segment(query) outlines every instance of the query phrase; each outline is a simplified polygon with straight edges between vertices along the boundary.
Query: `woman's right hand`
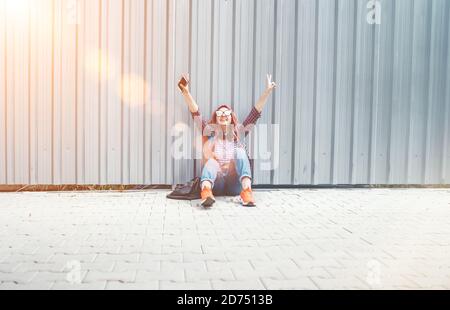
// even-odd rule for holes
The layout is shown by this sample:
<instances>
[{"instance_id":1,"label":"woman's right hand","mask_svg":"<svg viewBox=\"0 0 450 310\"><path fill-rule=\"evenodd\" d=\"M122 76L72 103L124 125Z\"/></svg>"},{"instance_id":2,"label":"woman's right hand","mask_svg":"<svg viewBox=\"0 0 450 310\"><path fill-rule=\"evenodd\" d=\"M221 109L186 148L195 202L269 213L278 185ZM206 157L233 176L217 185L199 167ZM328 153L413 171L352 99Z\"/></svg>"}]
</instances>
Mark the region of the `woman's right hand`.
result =
<instances>
[{"instance_id":1,"label":"woman's right hand","mask_svg":"<svg viewBox=\"0 0 450 310\"><path fill-rule=\"evenodd\" d=\"M189 94L189 87L188 85L184 86L185 85L180 85L181 90L182 88L182 93L185 94Z\"/></svg>"},{"instance_id":2,"label":"woman's right hand","mask_svg":"<svg viewBox=\"0 0 450 310\"><path fill-rule=\"evenodd\" d=\"M187 74L181 77L178 83L177 88L179 89L183 96L184 101L186 102L191 113L197 113L199 109L197 104L190 93L189 88L189 75ZM180 84L181 81L183 77L187 80L187 85Z\"/></svg>"},{"instance_id":3,"label":"woman's right hand","mask_svg":"<svg viewBox=\"0 0 450 310\"><path fill-rule=\"evenodd\" d=\"M189 75L187 74L183 74L180 78L178 84L179 87L182 94L189 94ZM187 85L180 84L183 78L187 81Z\"/></svg>"},{"instance_id":4,"label":"woman's right hand","mask_svg":"<svg viewBox=\"0 0 450 310\"><path fill-rule=\"evenodd\" d=\"M183 89L182 93L188 95L189 93L189 86L181 86L182 90Z\"/></svg>"}]
</instances>

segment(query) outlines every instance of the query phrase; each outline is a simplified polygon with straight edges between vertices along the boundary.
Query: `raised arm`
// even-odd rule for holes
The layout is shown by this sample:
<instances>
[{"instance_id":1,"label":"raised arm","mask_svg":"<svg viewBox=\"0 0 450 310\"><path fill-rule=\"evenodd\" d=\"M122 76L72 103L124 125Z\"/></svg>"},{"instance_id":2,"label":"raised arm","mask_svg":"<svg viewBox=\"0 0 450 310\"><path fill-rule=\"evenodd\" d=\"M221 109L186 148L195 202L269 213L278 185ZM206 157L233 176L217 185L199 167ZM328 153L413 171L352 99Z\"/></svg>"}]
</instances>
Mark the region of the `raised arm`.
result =
<instances>
[{"instance_id":1,"label":"raised arm","mask_svg":"<svg viewBox=\"0 0 450 310\"><path fill-rule=\"evenodd\" d=\"M194 121L203 134L205 128L207 124L208 123L204 120L203 120L199 110L199 108L197 104L191 94L189 90L189 86L187 85L188 86L179 85L182 89L182 94Z\"/></svg>"},{"instance_id":2,"label":"raised arm","mask_svg":"<svg viewBox=\"0 0 450 310\"><path fill-rule=\"evenodd\" d=\"M260 117L263 109L266 103L268 98L272 92L277 86L277 84L271 81L272 77L271 75L267 75L267 85L266 89L255 105L252 109L247 117L242 124L243 126L239 128L239 135L244 134L244 136L247 136L256 124Z\"/></svg>"},{"instance_id":3,"label":"raised arm","mask_svg":"<svg viewBox=\"0 0 450 310\"><path fill-rule=\"evenodd\" d=\"M198 106L191 94L189 90L189 86L181 86L183 85L179 86L182 88L182 94L185 101L191 113L197 113L199 110Z\"/></svg>"},{"instance_id":4,"label":"raised arm","mask_svg":"<svg viewBox=\"0 0 450 310\"><path fill-rule=\"evenodd\" d=\"M277 86L277 84L276 83L272 81L272 75L267 74L267 85L265 90L255 105L256 110L260 113L262 112L266 103L268 98L272 92Z\"/></svg>"}]
</instances>

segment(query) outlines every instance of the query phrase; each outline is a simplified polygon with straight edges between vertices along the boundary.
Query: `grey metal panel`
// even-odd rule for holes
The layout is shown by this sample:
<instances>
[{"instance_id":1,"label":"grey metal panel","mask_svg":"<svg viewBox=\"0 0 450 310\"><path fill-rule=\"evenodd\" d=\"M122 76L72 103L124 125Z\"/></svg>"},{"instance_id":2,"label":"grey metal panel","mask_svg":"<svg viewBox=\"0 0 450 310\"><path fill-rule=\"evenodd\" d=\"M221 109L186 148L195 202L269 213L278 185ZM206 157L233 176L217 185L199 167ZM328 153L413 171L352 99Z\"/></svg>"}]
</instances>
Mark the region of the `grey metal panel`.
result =
<instances>
[{"instance_id":1,"label":"grey metal panel","mask_svg":"<svg viewBox=\"0 0 450 310\"><path fill-rule=\"evenodd\" d=\"M447 44L447 69L446 96L445 100L446 106L445 120L444 137L444 144L442 180L443 183L446 184L450 183L450 56L448 51L450 51L450 31L448 31ZM449 8L448 11L450 11L450 4L447 4ZM448 27L450 29L450 21Z\"/></svg>"},{"instance_id":2,"label":"grey metal panel","mask_svg":"<svg viewBox=\"0 0 450 310\"><path fill-rule=\"evenodd\" d=\"M4 1L0 1L0 184L56 184L67 183L90 184L169 184L183 182L200 172L200 162L187 159L172 159L174 130L188 130L186 153L195 153L194 125L175 83L182 72L191 72L191 90L205 118L209 118L213 108L222 103L231 103L242 121L264 90L266 73L271 73L280 86L269 99L259 123L249 140L251 153L256 156L254 182L260 184L450 183L449 149L450 89L449 30L450 2L446 0L380 0L382 10L381 25L372 25L367 22L368 9L366 0L212 0L94 0L35 0L18 13ZM271 154L279 158L272 158L272 170L268 170L264 155ZM281 138L276 142L277 128Z\"/></svg>"},{"instance_id":3,"label":"grey metal panel","mask_svg":"<svg viewBox=\"0 0 450 310\"><path fill-rule=\"evenodd\" d=\"M78 122L77 127L84 126L84 170L83 172L84 182L88 184L100 184L100 116L101 115L100 106L101 95L100 72L101 31L100 27L101 9L99 0L82 2L83 6L82 17L82 33L78 35L78 42L82 41L83 51L82 49L83 61L79 63L79 69L84 73L82 77L83 89L83 93L79 102L84 108L84 114ZM71 49L63 49L62 53L70 63L75 63L72 46L75 44L76 36L76 25L70 26L69 24L70 30L66 45L70 45ZM71 69L63 79L71 80L73 75ZM74 133L76 130L75 125L67 134L75 137ZM63 16L66 16L65 11L65 5L61 9ZM75 116L75 109L70 112L70 116ZM67 25L66 21L63 21L63 25ZM70 88L70 92L75 91ZM67 157L63 154L63 158Z\"/></svg>"},{"instance_id":4,"label":"grey metal panel","mask_svg":"<svg viewBox=\"0 0 450 310\"><path fill-rule=\"evenodd\" d=\"M427 0L416 0L414 7L414 20L412 53L411 92L410 131L409 137L408 162L408 183L417 184L423 183L424 178L425 150L425 145L427 125L427 107L426 103L428 99L428 80L430 49L431 27L431 10L432 2Z\"/></svg>"},{"instance_id":5,"label":"grey metal panel","mask_svg":"<svg viewBox=\"0 0 450 310\"><path fill-rule=\"evenodd\" d=\"M168 120L167 127L168 131L167 140L167 150L168 158L174 158L168 161L166 180L169 184L179 183L183 180L187 180L193 177L193 161L189 158L192 152L192 139L187 139L183 138L184 143L181 150L183 154L180 159L175 158L171 155L177 150L173 149L174 130L180 131L181 137L185 137L191 131L186 131L190 118L182 97L177 89L177 82L181 74L189 71L190 53L189 47L190 33L189 31L190 17L189 1L179 1L173 0L169 2L169 23L168 34L169 46L168 77L167 84L168 98L167 102L168 106Z\"/></svg>"},{"instance_id":6,"label":"grey metal panel","mask_svg":"<svg viewBox=\"0 0 450 310\"><path fill-rule=\"evenodd\" d=\"M277 15L276 68L274 72L267 72L273 75L273 79L282 85L274 94L274 112L273 119L275 124L279 124L279 142L278 151L279 155L277 159L279 163L273 174L273 184L290 184L292 180L293 169L292 156L293 147L292 134L288 136L280 134L287 132L292 132L293 124L294 98L294 87L296 70L295 65L296 21L296 2L292 0L283 0L277 2ZM257 77L260 81L264 80L265 76Z\"/></svg>"},{"instance_id":7,"label":"grey metal panel","mask_svg":"<svg viewBox=\"0 0 450 310\"><path fill-rule=\"evenodd\" d=\"M437 183L441 182L442 160L444 129L445 94L446 60L448 53L446 40L448 39L448 21L449 17L448 6L448 1L444 0L437 0L432 3L431 49L430 53L429 88L427 130L427 135L426 170L424 183Z\"/></svg>"},{"instance_id":8,"label":"grey metal panel","mask_svg":"<svg viewBox=\"0 0 450 310\"><path fill-rule=\"evenodd\" d=\"M165 103L167 97L165 81L167 77L167 31L165 31L168 22L167 19L168 15L166 1L159 0L148 3L148 25L151 25L151 29L147 28L150 38L147 53L150 64L147 73L148 79L150 79L150 94L151 116L148 121L152 123L151 132L151 166L152 184L162 184L166 182L166 170L167 164L166 147L165 142L167 130L166 129L166 122L167 106Z\"/></svg>"},{"instance_id":9,"label":"grey metal panel","mask_svg":"<svg viewBox=\"0 0 450 310\"><path fill-rule=\"evenodd\" d=\"M312 168L313 148L312 150L314 130L313 128L315 96L314 92L315 82L315 69L316 55L315 51L317 38L317 13L318 15L317 1L301 0L298 4L297 61L296 97L295 130L295 145L294 164L295 168L294 177L294 184L311 184L313 172Z\"/></svg>"},{"instance_id":10,"label":"grey metal panel","mask_svg":"<svg viewBox=\"0 0 450 310\"><path fill-rule=\"evenodd\" d=\"M38 120L37 117L38 105L37 96L38 94L36 86L36 79L33 79L39 71L37 68L38 62L36 56L37 53L29 53L29 82L28 86L29 90L29 119L28 121L30 132L37 129L37 124ZM29 180L29 184L37 184L37 154L37 146L38 136L30 133L29 138L29 169L30 173ZM39 26L35 18L40 16L38 10L30 10L29 21L30 28L29 33L29 51L36 50L37 46L37 33Z\"/></svg>"},{"instance_id":11,"label":"grey metal panel","mask_svg":"<svg viewBox=\"0 0 450 310\"><path fill-rule=\"evenodd\" d=\"M107 147L108 137L107 133L108 117L109 87L108 89L109 71L108 42L109 42L108 33L108 18L109 4L107 0L100 0L99 24L100 30L99 68L100 97L99 100L99 135L98 133L99 141L99 183L103 185L108 184L108 177L107 172L108 158L107 156L108 152Z\"/></svg>"},{"instance_id":12,"label":"grey metal panel","mask_svg":"<svg viewBox=\"0 0 450 310\"><path fill-rule=\"evenodd\" d=\"M60 119L61 129L61 149L60 153L61 159L61 184L71 184L76 183L76 158L77 154L76 141L76 134L78 125L76 115L77 104L76 97L77 89L76 91L77 72L78 68L76 59L77 55L76 47L77 37L77 29L76 25L70 21L70 16L67 11L69 4L69 0L62 1L61 12L61 43L60 50L61 61L60 66L61 74L56 76L60 79L60 85L61 97L55 101L55 105L60 105L61 109ZM91 166L93 171L98 172L99 168L98 145L95 149L98 154L88 154L88 156L95 159ZM98 109L99 99L96 98L95 104L89 110L89 115L98 115L96 108ZM98 117L91 121L91 127L98 128ZM91 182L97 184L100 180L96 178ZM97 20L96 24L99 23L98 15L93 15ZM92 78L92 82L98 83L98 79ZM90 135L98 137L98 133L96 132ZM95 33L95 29L88 29ZM97 138L96 145L100 144ZM85 130L90 131L88 126ZM92 94L87 89L87 93ZM89 3L95 3L94 0ZM101 31L98 28L97 32Z\"/></svg>"},{"instance_id":13,"label":"grey metal panel","mask_svg":"<svg viewBox=\"0 0 450 310\"><path fill-rule=\"evenodd\" d=\"M67 13L68 1L55 2L58 13L58 44L55 43L55 55L58 59L55 64L54 80L55 78L54 88L58 95L54 99L55 112L54 117L60 131L54 133L58 140L58 147L54 146L55 157L57 157L59 165L57 166L58 180L59 184L72 184L76 182L76 133L77 129L76 118L76 81L77 77L76 44L76 33L77 29L75 24L69 21L70 16ZM99 79L93 78L86 85L85 94L89 99L88 103L90 116L97 115L96 109L98 104L98 97L95 90ZM90 153L88 158L97 160L91 164L88 171L94 173L98 171L99 163L96 154ZM84 129L89 132L91 127L97 126L98 122L98 117L90 121ZM92 18L85 17L86 22L93 23L93 19L96 18L98 24L98 16L93 14ZM93 178L90 183L98 183L98 178ZM90 33L96 33L95 29L88 29ZM95 137L95 134L91 133L89 137ZM87 147L94 143L86 143ZM96 3L94 0L88 3Z\"/></svg>"},{"instance_id":14,"label":"grey metal panel","mask_svg":"<svg viewBox=\"0 0 450 310\"><path fill-rule=\"evenodd\" d=\"M52 180L51 171L51 142L52 130L50 116L51 116L52 94L51 83L48 83L48 78L52 73L52 53L47 52L52 50L52 5L51 0L41 0L40 6L30 11L30 16L29 20L30 26L29 45L30 43L29 68L29 127L30 133L29 140L30 184L50 184Z\"/></svg>"},{"instance_id":15,"label":"grey metal panel","mask_svg":"<svg viewBox=\"0 0 450 310\"><path fill-rule=\"evenodd\" d=\"M130 125L130 110L132 106L130 94L133 88L133 73L130 67L130 61L132 50L130 49L131 41L131 29L130 31L131 22L130 1L123 1L123 49L121 86L122 88L121 94L122 104L122 184L128 185L132 183L130 176Z\"/></svg>"},{"instance_id":16,"label":"grey metal panel","mask_svg":"<svg viewBox=\"0 0 450 310\"><path fill-rule=\"evenodd\" d=\"M14 67L14 49L15 21L8 13L8 7L5 5L6 15L6 27L5 31L6 41L6 54L5 67L6 87L5 92L6 103L5 101L6 109L6 148L5 146L7 168L6 166L6 180L7 184L15 184L15 154L14 150L16 141L14 135L15 126L14 125L14 88L15 82Z\"/></svg>"},{"instance_id":17,"label":"grey metal panel","mask_svg":"<svg viewBox=\"0 0 450 310\"><path fill-rule=\"evenodd\" d=\"M256 0L255 5L256 19L254 32L255 38L254 47L255 45L254 60L254 74L253 97L255 103L264 91L264 78L266 73L274 73L275 59L275 35L276 31L275 20L275 0ZM266 124L264 127L255 128L253 138L254 143L254 151L256 155L254 177L256 183L263 184L271 184L271 171L268 169L274 165L271 160L270 154L273 153L272 146L274 144L266 141L272 141L273 127L267 124L272 124L273 114L274 96L271 96L268 100L266 108L260 120L260 124Z\"/></svg>"},{"instance_id":18,"label":"grey metal panel","mask_svg":"<svg viewBox=\"0 0 450 310\"><path fill-rule=\"evenodd\" d=\"M213 91L216 92L216 100L211 103L215 106L225 103L231 104L232 98L232 76L233 34L234 27L233 8L236 1L222 0L215 0L215 13L217 17L215 26L214 57L214 80L217 84Z\"/></svg>"},{"instance_id":19,"label":"grey metal panel","mask_svg":"<svg viewBox=\"0 0 450 310\"><path fill-rule=\"evenodd\" d=\"M371 109L373 98L372 88L373 82L374 44L374 33L375 27L367 23L366 18L367 14L366 1L357 1L357 23L356 21L357 32L356 36L355 67L354 110L353 142L352 157L352 183L361 184L369 183L370 130L371 130Z\"/></svg>"},{"instance_id":20,"label":"grey metal panel","mask_svg":"<svg viewBox=\"0 0 450 310\"><path fill-rule=\"evenodd\" d=\"M331 163L333 168L332 175L333 173L332 184L350 184L350 164L351 146L352 118L354 73L354 54L355 32L356 28L354 24L355 22L356 3L350 0L338 2L338 10L336 46L336 86L334 101L335 114L332 134L334 138L332 139L333 157Z\"/></svg>"},{"instance_id":21,"label":"grey metal panel","mask_svg":"<svg viewBox=\"0 0 450 310\"><path fill-rule=\"evenodd\" d=\"M393 78L394 74L393 68L394 60L392 56L394 52L395 28L395 2L388 0L381 2L382 8L382 21L376 34L375 49L375 64L374 91L374 101L372 139L371 143L372 147L371 160L372 160L371 173L372 183L380 184L389 183L391 135L392 121Z\"/></svg>"},{"instance_id":22,"label":"grey metal panel","mask_svg":"<svg viewBox=\"0 0 450 310\"><path fill-rule=\"evenodd\" d=\"M107 33L103 35L107 42L102 50L102 54L107 58L101 62L109 69L102 71L104 77L102 83L105 94L101 100L106 100L107 104L104 110L107 117L106 133L107 137L106 146L107 151L106 158L106 182L110 184L119 184L122 182L121 175L122 164L121 159L122 148L121 139L121 113L122 109L121 92L121 71L122 49L122 29L123 25L122 12L122 6L120 2L116 0L102 1L102 6L107 8ZM146 172L150 170L147 165Z\"/></svg>"},{"instance_id":23,"label":"grey metal panel","mask_svg":"<svg viewBox=\"0 0 450 310\"><path fill-rule=\"evenodd\" d=\"M20 16L14 20L14 36L12 39L12 45L14 52L13 61L11 62L14 79L14 83L13 88L8 91L12 91L13 99L11 103L14 107L14 160L14 180L18 183L28 183L30 174L29 155L29 89L28 85L29 73L29 63L28 59L30 51L29 48L29 19L30 9L26 8L18 14Z\"/></svg>"},{"instance_id":24,"label":"grey metal panel","mask_svg":"<svg viewBox=\"0 0 450 310\"><path fill-rule=\"evenodd\" d=\"M254 1L237 1L235 11L234 51L234 63L232 79L232 103L240 121L242 122L257 100L253 98L253 64L254 50L253 45L254 39L254 21L256 12L254 10ZM255 77L256 83L260 84L264 83L263 76Z\"/></svg>"},{"instance_id":25,"label":"grey metal panel","mask_svg":"<svg viewBox=\"0 0 450 310\"><path fill-rule=\"evenodd\" d=\"M410 112L411 90L412 41L413 17L413 6L410 0L397 0L395 3L395 11L394 40L393 87L391 117L392 118L391 133L390 158L390 162L396 164L390 166L389 182L395 184L402 184L407 183L408 147L409 139L409 126Z\"/></svg>"},{"instance_id":26,"label":"grey metal panel","mask_svg":"<svg viewBox=\"0 0 450 310\"><path fill-rule=\"evenodd\" d=\"M145 89L144 72L145 68L144 63L145 41L144 35L145 23L145 0L125 1L129 6L130 14L130 31L129 36L130 42L129 49L129 73L133 84L130 90L129 117L129 124L130 128L129 135L129 148L130 184L140 184L144 183L143 154L144 156L144 108L145 102L144 95L147 93Z\"/></svg>"},{"instance_id":27,"label":"grey metal panel","mask_svg":"<svg viewBox=\"0 0 450 310\"><path fill-rule=\"evenodd\" d=\"M2 1L4 2L0 2L0 125L0 184L4 184L7 183L7 150L6 152L7 144L7 139L6 135L7 131L7 124L6 109L7 105L6 88L6 83L7 79L6 74L6 57L7 53L6 46L7 48L6 41L7 24L6 13L6 2Z\"/></svg>"},{"instance_id":28,"label":"grey metal panel","mask_svg":"<svg viewBox=\"0 0 450 310\"><path fill-rule=\"evenodd\" d=\"M320 184L329 183L331 179L331 174L332 168L331 163L332 143L333 129L332 131L335 91L335 51L336 53L335 45L336 17L337 8L334 6L338 3L325 0L318 1L318 20L316 56L317 58L315 96L315 116L314 141L313 184Z\"/></svg>"},{"instance_id":29,"label":"grey metal panel","mask_svg":"<svg viewBox=\"0 0 450 310\"><path fill-rule=\"evenodd\" d=\"M85 80L85 76L86 70L77 69L76 78L76 94L77 98L76 113L77 124L76 133L76 146L77 150L76 159L76 182L79 184L85 184L86 180L85 169L86 158L85 145L86 134L90 134L86 132L85 119L85 115L89 108L85 104L85 89L86 85ZM77 68L84 68L87 57L85 51L85 42L84 38L85 34L85 1L77 2L76 10L73 12L73 21L76 25L77 29L76 38L77 52L76 54ZM114 102L111 102L111 111L114 106ZM110 132L114 134L118 132ZM114 155L113 151L110 155ZM112 168L111 171L115 171Z\"/></svg>"}]
</instances>

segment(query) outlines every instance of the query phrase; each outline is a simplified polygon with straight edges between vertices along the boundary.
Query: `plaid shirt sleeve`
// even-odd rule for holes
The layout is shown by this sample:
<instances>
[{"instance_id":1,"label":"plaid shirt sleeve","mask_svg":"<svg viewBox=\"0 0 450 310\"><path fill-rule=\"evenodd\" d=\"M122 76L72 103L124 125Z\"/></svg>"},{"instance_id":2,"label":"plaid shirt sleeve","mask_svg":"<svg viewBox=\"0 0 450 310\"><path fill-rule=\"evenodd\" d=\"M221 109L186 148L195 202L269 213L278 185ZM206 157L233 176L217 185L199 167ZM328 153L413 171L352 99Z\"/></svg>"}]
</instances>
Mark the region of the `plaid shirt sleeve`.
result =
<instances>
[{"instance_id":1,"label":"plaid shirt sleeve","mask_svg":"<svg viewBox=\"0 0 450 310\"><path fill-rule=\"evenodd\" d=\"M255 125L257 121L258 121L261 116L261 114L254 106L251 111L243 123L244 127L250 124L251 124Z\"/></svg>"},{"instance_id":2,"label":"plaid shirt sleeve","mask_svg":"<svg viewBox=\"0 0 450 310\"><path fill-rule=\"evenodd\" d=\"M203 133L205 128L207 124L207 122L203 119L199 110L198 111L193 113L191 111L192 118L194 119L194 123L196 123L201 130L202 134Z\"/></svg>"},{"instance_id":3,"label":"plaid shirt sleeve","mask_svg":"<svg viewBox=\"0 0 450 310\"><path fill-rule=\"evenodd\" d=\"M245 132L245 136L247 136L248 135L250 131L259 119L261 116L261 112L259 112L254 106L251 111L245 120L242 124L247 130Z\"/></svg>"}]
</instances>

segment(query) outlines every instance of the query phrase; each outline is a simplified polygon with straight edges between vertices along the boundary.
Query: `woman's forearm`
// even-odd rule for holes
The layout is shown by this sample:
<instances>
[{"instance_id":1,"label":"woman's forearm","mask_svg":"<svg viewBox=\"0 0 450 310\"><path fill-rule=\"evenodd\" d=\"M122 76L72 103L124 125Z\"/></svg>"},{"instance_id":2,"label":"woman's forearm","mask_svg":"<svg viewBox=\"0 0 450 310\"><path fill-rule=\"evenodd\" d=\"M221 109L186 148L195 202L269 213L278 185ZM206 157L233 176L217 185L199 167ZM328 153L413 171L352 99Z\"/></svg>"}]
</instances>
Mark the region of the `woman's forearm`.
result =
<instances>
[{"instance_id":1,"label":"woman's forearm","mask_svg":"<svg viewBox=\"0 0 450 310\"><path fill-rule=\"evenodd\" d=\"M261 113L262 112L264 107L267 102L267 100L270 95L272 91L272 89L266 89L257 102L255 106L256 110Z\"/></svg>"},{"instance_id":2,"label":"woman's forearm","mask_svg":"<svg viewBox=\"0 0 450 310\"><path fill-rule=\"evenodd\" d=\"M197 104L190 93L188 92L183 92L183 96L186 102L191 113L196 113L199 109Z\"/></svg>"}]
</instances>

